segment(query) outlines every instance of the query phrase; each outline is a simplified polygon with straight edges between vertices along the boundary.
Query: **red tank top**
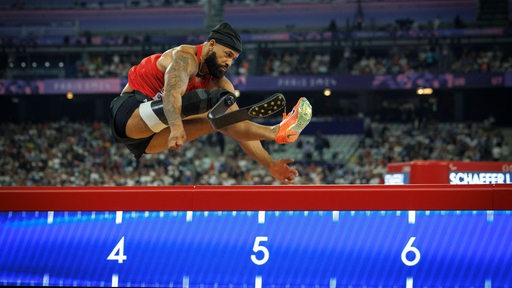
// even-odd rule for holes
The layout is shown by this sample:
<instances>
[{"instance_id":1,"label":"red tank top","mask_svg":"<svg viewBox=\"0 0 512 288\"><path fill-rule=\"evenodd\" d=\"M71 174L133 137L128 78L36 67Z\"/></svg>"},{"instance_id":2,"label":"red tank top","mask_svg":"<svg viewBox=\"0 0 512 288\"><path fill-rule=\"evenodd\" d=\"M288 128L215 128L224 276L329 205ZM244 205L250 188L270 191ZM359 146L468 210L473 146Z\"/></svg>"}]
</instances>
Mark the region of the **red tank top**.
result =
<instances>
[{"instance_id":1,"label":"red tank top","mask_svg":"<svg viewBox=\"0 0 512 288\"><path fill-rule=\"evenodd\" d=\"M162 54L154 54L143 59L139 64L134 66L129 70L128 79L129 86L133 89L141 92L149 97L153 98L158 95L161 95L164 84L164 72L159 69L158 68L156 63ZM211 80L211 74L205 79L198 79L196 76L189 80L187 87L186 92L199 89L207 89ZM196 57L199 63L202 50L202 45L196 45L197 51Z\"/></svg>"}]
</instances>

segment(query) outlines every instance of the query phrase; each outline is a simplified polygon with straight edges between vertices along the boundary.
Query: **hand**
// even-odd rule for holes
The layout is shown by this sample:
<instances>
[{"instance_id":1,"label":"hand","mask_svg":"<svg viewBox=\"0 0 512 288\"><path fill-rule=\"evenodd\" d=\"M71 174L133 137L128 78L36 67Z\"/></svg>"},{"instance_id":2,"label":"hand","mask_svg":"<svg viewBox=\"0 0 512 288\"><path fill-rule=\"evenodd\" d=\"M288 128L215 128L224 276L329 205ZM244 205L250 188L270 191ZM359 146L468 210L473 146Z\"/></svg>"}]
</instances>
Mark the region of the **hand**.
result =
<instances>
[{"instance_id":1,"label":"hand","mask_svg":"<svg viewBox=\"0 0 512 288\"><path fill-rule=\"evenodd\" d=\"M288 166L288 164L293 163L294 161L290 159L283 159L279 160L276 160L272 162L268 169L268 170L271 174L271 175L280 181L284 184L291 184L293 183L296 176L298 176L298 171L295 169Z\"/></svg>"},{"instance_id":2,"label":"hand","mask_svg":"<svg viewBox=\"0 0 512 288\"><path fill-rule=\"evenodd\" d=\"M177 150L181 148L186 140L186 134L183 125L181 121L171 126L170 129L170 134L168 140L168 147L172 150Z\"/></svg>"}]
</instances>

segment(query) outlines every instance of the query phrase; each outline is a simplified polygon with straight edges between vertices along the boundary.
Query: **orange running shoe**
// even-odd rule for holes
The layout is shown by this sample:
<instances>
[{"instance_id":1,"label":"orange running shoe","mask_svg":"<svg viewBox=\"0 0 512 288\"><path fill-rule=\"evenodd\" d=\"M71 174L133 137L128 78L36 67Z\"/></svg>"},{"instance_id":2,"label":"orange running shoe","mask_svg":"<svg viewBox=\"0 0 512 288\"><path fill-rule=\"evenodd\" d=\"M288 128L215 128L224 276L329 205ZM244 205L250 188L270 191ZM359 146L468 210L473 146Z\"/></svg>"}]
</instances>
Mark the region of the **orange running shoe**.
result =
<instances>
[{"instance_id":1,"label":"orange running shoe","mask_svg":"<svg viewBox=\"0 0 512 288\"><path fill-rule=\"evenodd\" d=\"M293 108L291 112L286 115L283 112L283 119L279 126L279 131L275 137L275 141L280 144L286 144L294 142L298 137L302 131L309 123L311 119L312 115L312 107L307 98L301 97L298 102Z\"/></svg>"}]
</instances>

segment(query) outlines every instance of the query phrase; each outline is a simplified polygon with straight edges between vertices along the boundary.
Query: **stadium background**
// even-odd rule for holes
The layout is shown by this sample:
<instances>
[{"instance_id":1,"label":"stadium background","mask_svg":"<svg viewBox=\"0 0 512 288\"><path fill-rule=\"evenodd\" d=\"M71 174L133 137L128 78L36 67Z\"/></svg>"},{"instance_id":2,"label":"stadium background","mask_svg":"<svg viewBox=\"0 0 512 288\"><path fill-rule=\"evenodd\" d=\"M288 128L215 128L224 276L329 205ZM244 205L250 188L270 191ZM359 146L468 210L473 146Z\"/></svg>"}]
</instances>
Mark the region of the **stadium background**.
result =
<instances>
[{"instance_id":1,"label":"stadium background","mask_svg":"<svg viewBox=\"0 0 512 288\"><path fill-rule=\"evenodd\" d=\"M510 1L497 0L343 1L147 1L114 0L94 1L12 1L0 2L1 67L0 78L1 163L0 186L85 185L274 184L274 180L263 170L243 155L233 142L219 134L203 138L180 151L147 156L136 164L124 147L112 143L108 130L108 105L125 83L127 69L145 56L181 44L194 44L204 42L208 29L223 19L229 22L241 32L244 42L244 53L232 68L229 76L241 92L240 106L258 101L274 92L284 92L290 105L303 95L313 103L314 119L298 143L285 146L264 143L274 157L293 157L300 174L297 184L381 184L387 163L416 160L510 161L509 146L512 140L512 120L510 116L512 75ZM265 121L276 124L280 119L273 118ZM327 88L331 96L323 94Z\"/></svg>"}]
</instances>

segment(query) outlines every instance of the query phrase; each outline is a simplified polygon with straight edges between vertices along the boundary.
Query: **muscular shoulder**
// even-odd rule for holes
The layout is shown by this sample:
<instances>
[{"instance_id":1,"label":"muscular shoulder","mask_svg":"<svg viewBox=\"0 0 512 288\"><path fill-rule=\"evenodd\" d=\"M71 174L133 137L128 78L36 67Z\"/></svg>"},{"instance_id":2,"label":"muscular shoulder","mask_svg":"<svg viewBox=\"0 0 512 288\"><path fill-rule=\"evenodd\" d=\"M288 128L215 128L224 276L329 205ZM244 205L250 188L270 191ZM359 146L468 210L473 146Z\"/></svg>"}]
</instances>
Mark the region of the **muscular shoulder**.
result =
<instances>
[{"instance_id":1,"label":"muscular shoulder","mask_svg":"<svg viewBox=\"0 0 512 288\"><path fill-rule=\"evenodd\" d=\"M161 56L157 63L160 70L165 71L170 64L174 63L179 62L186 67L189 73L197 73L192 70L197 70L198 64L196 58L196 50L195 46L187 45L182 45L170 49L164 52Z\"/></svg>"},{"instance_id":2,"label":"muscular shoulder","mask_svg":"<svg viewBox=\"0 0 512 288\"><path fill-rule=\"evenodd\" d=\"M233 85L230 81L229 79L224 76L220 79L217 80L213 79L212 80L210 83L210 89L218 88L222 88L234 93L235 90Z\"/></svg>"}]
</instances>

